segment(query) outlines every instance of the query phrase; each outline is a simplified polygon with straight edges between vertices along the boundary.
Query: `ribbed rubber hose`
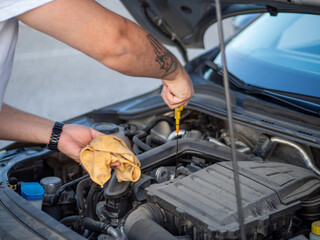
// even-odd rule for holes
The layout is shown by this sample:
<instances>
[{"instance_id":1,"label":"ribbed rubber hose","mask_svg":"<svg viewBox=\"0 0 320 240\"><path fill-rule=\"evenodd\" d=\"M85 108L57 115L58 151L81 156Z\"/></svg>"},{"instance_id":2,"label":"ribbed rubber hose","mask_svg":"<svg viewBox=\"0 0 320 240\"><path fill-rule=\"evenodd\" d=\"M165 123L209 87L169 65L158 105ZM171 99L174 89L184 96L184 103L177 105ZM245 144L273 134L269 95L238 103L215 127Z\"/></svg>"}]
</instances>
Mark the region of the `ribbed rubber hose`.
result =
<instances>
[{"instance_id":1,"label":"ribbed rubber hose","mask_svg":"<svg viewBox=\"0 0 320 240\"><path fill-rule=\"evenodd\" d=\"M125 223L124 230L129 240L143 240L147 239L160 240L166 239L167 240L176 240L176 237L169 232L161 226L164 222L164 218L162 212L160 208L154 204L149 203L140 206L130 214L127 218Z\"/></svg>"}]
</instances>

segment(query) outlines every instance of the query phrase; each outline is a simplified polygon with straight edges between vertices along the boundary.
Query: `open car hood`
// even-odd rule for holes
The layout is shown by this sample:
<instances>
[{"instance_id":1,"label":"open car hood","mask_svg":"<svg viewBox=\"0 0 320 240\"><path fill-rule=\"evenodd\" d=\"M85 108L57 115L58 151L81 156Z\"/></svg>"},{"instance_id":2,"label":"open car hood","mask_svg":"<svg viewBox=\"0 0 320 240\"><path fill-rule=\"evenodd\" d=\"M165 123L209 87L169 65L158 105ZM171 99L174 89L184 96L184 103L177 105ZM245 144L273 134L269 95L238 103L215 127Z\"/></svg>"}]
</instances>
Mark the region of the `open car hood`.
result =
<instances>
[{"instance_id":1,"label":"open car hood","mask_svg":"<svg viewBox=\"0 0 320 240\"><path fill-rule=\"evenodd\" d=\"M177 46L182 49L189 48L204 48L203 40L205 32L209 26L216 22L215 0L126 0L121 0L140 25L155 36L161 41L166 44ZM320 0L243 0L239 1L231 0L221 0L221 5L223 18L241 14L270 12L270 14L275 15L279 12L293 12L316 13L320 12Z\"/></svg>"}]
</instances>

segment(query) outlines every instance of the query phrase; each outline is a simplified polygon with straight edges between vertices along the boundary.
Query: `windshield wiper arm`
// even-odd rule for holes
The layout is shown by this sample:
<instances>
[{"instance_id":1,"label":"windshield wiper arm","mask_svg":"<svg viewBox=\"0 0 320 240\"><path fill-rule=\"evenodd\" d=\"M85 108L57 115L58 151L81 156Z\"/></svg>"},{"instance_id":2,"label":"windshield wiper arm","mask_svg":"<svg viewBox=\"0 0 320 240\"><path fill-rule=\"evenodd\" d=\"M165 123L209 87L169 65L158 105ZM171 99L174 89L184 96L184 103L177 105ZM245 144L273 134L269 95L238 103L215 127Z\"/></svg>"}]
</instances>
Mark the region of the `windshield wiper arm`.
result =
<instances>
[{"instance_id":1,"label":"windshield wiper arm","mask_svg":"<svg viewBox=\"0 0 320 240\"><path fill-rule=\"evenodd\" d=\"M228 73L228 77L229 81L235 88L239 89L249 95L253 95L263 97L267 97L273 100L273 102L281 103L289 107L304 113L318 117L320 112L320 105L315 103L283 94L278 93L271 90L269 90L246 84L246 83L230 73ZM217 74L222 74L222 70L220 66L209 60L205 61L205 65L210 68L214 70Z\"/></svg>"},{"instance_id":2,"label":"windshield wiper arm","mask_svg":"<svg viewBox=\"0 0 320 240\"><path fill-rule=\"evenodd\" d=\"M216 64L212 61L210 60L206 60L204 63L205 65L217 72L221 72L221 68Z\"/></svg>"},{"instance_id":3,"label":"windshield wiper arm","mask_svg":"<svg viewBox=\"0 0 320 240\"><path fill-rule=\"evenodd\" d=\"M230 83L235 86L239 88L245 88L243 87L247 84L245 82L236 77L230 73L228 71L228 78ZM212 61L208 60L203 63L208 67L215 71L217 73L221 75L222 77L223 72L222 68L218 65Z\"/></svg>"},{"instance_id":4,"label":"windshield wiper arm","mask_svg":"<svg viewBox=\"0 0 320 240\"><path fill-rule=\"evenodd\" d=\"M243 89L247 94L253 95L257 95L270 98L274 101L279 102L286 105L291 108L293 108L304 113L318 117L319 117L320 105L315 103L300 99L273 92L274 91L262 89L255 87L247 85L247 87Z\"/></svg>"},{"instance_id":5,"label":"windshield wiper arm","mask_svg":"<svg viewBox=\"0 0 320 240\"><path fill-rule=\"evenodd\" d=\"M238 84L242 81L240 80L233 80L237 77L231 76L229 78L231 83L237 88L240 89L249 95L258 96L265 98L270 98L273 102L278 103L280 103L303 113L304 113L318 117L319 117L320 105L318 104L297 98L274 92L273 91L249 85L243 82L243 84Z\"/></svg>"}]
</instances>

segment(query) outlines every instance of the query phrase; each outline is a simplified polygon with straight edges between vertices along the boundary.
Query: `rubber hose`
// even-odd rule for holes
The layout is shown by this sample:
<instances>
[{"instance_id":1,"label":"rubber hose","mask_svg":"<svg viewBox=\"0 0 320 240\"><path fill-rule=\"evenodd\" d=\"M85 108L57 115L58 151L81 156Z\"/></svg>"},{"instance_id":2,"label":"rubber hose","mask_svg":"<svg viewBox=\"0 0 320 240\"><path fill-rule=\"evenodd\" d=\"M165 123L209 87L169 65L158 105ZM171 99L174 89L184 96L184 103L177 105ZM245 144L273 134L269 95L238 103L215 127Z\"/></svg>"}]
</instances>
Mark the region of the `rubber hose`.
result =
<instances>
[{"instance_id":1,"label":"rubber hose","mask_svg":"<svg viewBox=\"0 0 320 240\"><path fill-rule=\"evenodd\" d=\"M146 144L150 146L151 148L151 144L154 143L160 145L165 143L167 142L163 140L158 137L150 135L149 134L146 138Z\"/></svg>"},{"instance_id":2,"label":"rubber hose","mask_svg":"<svg viewBox=\"0 0 320 240\"><path fill-rule=\"evenodd\" d=\"M84 218L80 220L81 226L82 226L86 229L97 232L105 233L107 230L108 226L109 225L102 222L96 221L95 220L88 217L84 217Z\"/></svg>"},{"instance_id":3,"label":"rubber hose","mask_svg":"<svg viewBox=\"0 0 320 240\"><path fill-rule=\"evenodd\" d=\"M140 149L139 148L136 144L133 144L133 151L135 155L137 155L141 153Z\"/></svg>"},{"instance_id":4,"label":"rubber hose","mask_svg":"<svg viewBox=\"0 0 320 240\"><path fill-rule=\"evenodd\" d=\"M152 149L151 147L141 141L140 138L146 137L147 133L146 132L142 132L138 134L133 137L133 141L137 146L145 151L148 151Z\"/></svg>"},{"instance_id":5,"label":"rubber hose","mask_svg":"<svg viewBox=\"0 0 320 240\"><path fill-rule=\"evenodd\" d=\"M173 127L175 123L174 122L172 118L167 116L159 116L154 119L148 124L146 125L145 129L141 133L137 134L133 137L133 142L140 148L145 151L148 151L152 149L148 144L146 144L139 139L146 137L148 132L158 123L162 121L164 121L168 122L171 127Z\"/></svg>"},{"instance_id":6,"label":"rubber hose","mask_svg":"<svg viewBox=\"0 0 320 240\"><path fill-rule=\"evenodd\" d=\"M91 187L88 194L87 200L88 216L93 219L94 219L95 213L95 208L94 204L93 197L98 187L99 186L95 183L94 182L91 186Z\"/></svg>"},{"instance_id":7,"label":"rubber hose","mask_svg":"<svg viewBox=\"0 0 320 240\"><path fill-rule=\"evenodd\" d=\"M70 226L75 228L75 227L79 226L80 220L80 216L76 215L72 216L70 216L66 217L61 220L60 219L60 223L64 224L64 225L69 227Z\"/></svg>"},{"instance_id":8,"label":"rubber hose","mask_svg":"<svg viewBox=\"0 0 320 240\"><path fill-rule=\"evenodd\" d=\"M172 117L164 116L159 116L155 118L152 121L147 124L144 130L144 131L148 132L149 131L158 123L162 121L166 121L172 128L175 124L174 121Z\"/></svg>"},{"instance_id":9,"label":"rubber hose","mask_svg":"<svg viewBox=\"0 0 320 240\"><path fill-rule=\"evenodd\" d=\"M54 197L51 199L50 206L55 206L57 203L62 192L66 189L76 184L84 179L89 178L89 174L87 174L79 178L69 182L65 184L60 187L59 188L56 192Z\"/></svg>"},{"instance_id":10,"label":"rubber hose","mask_svg":"<svg viewBox=\"0 0 320 240\"><path fill-rule=\"evenodd\" d=\"M126 220L124 230L129 240L142 240L147 239L160 240L164 239L169 240L177 240L174 236L161 226L164 222L164 217L160 208L154 204L149 203L140 206L130 214Z\"/></svg>"},{"instance_id":11,"label":"rubber hose","mask_svg":"<svg viewBox=\"0 0 320 240\"><path fill-rule=\"evenodd\" d=\"M152 142L151 139L151 135L147 135L146 140L147 141L145 141L147 145L151 147Z\"/></svg>"},{"instance_id":12,"label":"rubber hose","mask_svg":"<svg viewBox=\"0 0 320 240\"><path fill-rule=\"evenodd\" d=\"M84 179L78 183L76 190L76 193L78 197L78 204L79 212L80 216L82 216L86 215L85 210L86 210L85 207L83 192L85 186L90 185L88 184L92 181L91 180L89 177L88 179Z\"/></svg>"},{"instance_id":13,"label":"rubber hose","mask_svg":"<svg viewBox=\"0 0 320 240\"><path fill-rule=\"evenodd\" d=\"M131 240L143 240L147 239L158 240L177 240L177 238L151 219L141 219L133 224L131 229L127 235L127 238Z\"/></svg>"},{"instance_id":14,"label":"rubber hose","mask_svg":"<svg viewBox=\"0 0 320 240\"><path fill-rule=\"evenodd\" d=\"M93 199L93 206L97 207L95 206L97 205L100 200L101 202L101 198L103 195L104 191L99 191L101 192L96 192L98 193L94 194ZM95 209L93 212L95 213Z\"/></svg>"},{"instance_id":15,"label":"rubber hose","mask_svg":"<svg viewBox=\"0 0 320 240\"><path fill-rule=\"evenodd\" d=\"M76 228L80 226L81 226L85 229L90 230L95 232L106 233L109 225L102 222L96 221L88 217L80 218L81 217L77 215L75 216L71 216L63 218L60 222L61 223L67 226L70 226Z\"/></svg>"}]
</instances>

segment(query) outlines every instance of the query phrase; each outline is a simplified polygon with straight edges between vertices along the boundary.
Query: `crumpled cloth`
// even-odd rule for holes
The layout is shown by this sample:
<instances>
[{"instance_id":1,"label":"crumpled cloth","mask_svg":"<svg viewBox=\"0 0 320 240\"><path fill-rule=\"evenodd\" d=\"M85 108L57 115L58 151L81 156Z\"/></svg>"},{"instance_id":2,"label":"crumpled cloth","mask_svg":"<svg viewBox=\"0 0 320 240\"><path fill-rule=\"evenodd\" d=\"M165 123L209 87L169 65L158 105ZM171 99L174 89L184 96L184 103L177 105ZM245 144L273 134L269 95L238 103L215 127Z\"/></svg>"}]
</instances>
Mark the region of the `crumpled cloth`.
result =
<instances>
[{"instance_id":1,"label":"crumpled cloth","mask_svg":"<svg viewBox=\"0 0 320 240\"><path fill-rule=\"evenodd\" d=\"M140 163L136 156L130 151L126 145L121 139L111 135L101 135L91 141L89 145L82 149L80 155L80 160L83 166L88 172L92 180L103 187L104 184L110 179L111 175L111 170L110 163L118 161L121 165L113 167L116 173L117 178L119 182L124 181L131 181L136 182L140 178L141 174L140 167Z\"/></svg>"}]
</instances>

